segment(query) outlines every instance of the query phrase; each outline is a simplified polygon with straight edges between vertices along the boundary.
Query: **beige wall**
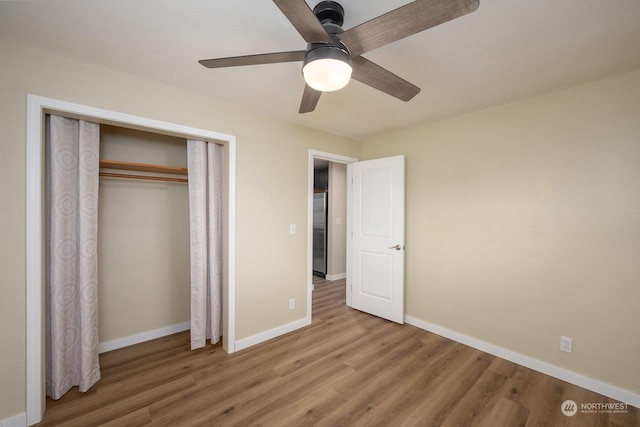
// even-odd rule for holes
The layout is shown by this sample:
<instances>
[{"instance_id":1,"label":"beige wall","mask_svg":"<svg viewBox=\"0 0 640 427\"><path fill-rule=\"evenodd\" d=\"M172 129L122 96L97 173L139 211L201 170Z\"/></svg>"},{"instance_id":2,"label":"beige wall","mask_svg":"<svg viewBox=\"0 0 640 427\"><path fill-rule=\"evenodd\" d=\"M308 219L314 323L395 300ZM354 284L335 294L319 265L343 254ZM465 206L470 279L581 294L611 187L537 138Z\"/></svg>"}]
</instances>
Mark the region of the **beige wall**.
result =
<instances>
[{"instance_id":1,"label":"beige wall","mask_svg":"<svg viewBox=\"0 0 640 427\"><path fill-rule=\"evenodd\" d=\"M354 157L360 157L361 143L276 120L197 93L183 91L131 76L83 64L47 51L38 50L0 37L0 189L2 208L0 212L0 324L12 326L0 328L0 420L26 411L25 360L25 276L26 94L32 94L233 135L237 136L236 338L240 339L307 317L303 303L294 310L288 310L288 299L306 300L307 233L301 232L289 236L289 223L297 223L299 231L304 229L307 219L307 179L308 150L312 149Z\"/></svg>"},{"instance_id":2,"label":"beige wall","mask_svg":"<svg viewBox=\"0 0 640 427\"><path fill-rule=\"evenodd\" d=\"M346 176L346 164L331 162L329 165L329 198L328 221L328 262L327 275L334 276L346 274L346 200L346 191L347 187Z\"/></svg>"},{"instance_id":3,"label":"beige wall","mask_svg":"<svg viewBox=\"0 0 640 427\"><path fill-rule=\"evenodd\" d=\"M407 177L406 258L406 310L408 315L631 391L640 393L640 331L640 281L640 71L473 114L378 136L362 145L365 159L401 154L406 154ZM559 352L559 335L573 337L573 354Z\"/></svg>"},{"instance_id":4,"label":"beige wall","mask_svg":"<svg viewBox=\"0 0 640 427\"><path fill-rule=\"evenodd\" d=\"M99 192L99 233L98 246L99 284L99 337L101 343L189 321L190 317L190 277L188 188L187 184L101 177ZM103 125L101 129L100 154L101 160L116 160L183 167L187 167L186 140L162 135Z\"/></svg>"}]
</instances>

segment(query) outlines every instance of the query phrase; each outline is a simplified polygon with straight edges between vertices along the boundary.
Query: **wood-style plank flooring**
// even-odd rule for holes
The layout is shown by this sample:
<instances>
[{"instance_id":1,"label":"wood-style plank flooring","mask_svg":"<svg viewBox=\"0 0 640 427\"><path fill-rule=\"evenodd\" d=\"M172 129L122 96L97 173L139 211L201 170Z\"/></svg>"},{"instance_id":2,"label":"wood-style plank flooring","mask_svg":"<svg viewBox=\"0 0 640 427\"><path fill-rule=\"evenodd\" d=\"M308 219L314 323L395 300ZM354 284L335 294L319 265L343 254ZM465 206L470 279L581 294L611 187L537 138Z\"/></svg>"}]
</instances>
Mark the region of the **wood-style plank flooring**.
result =
<instances>
[{"instance_id":1,"label":"wood-style plank flooring","mask_svg":"<svg viewBox=\"0 0 640 427\"><path fill-rule=\"evenodd\" d=\"M228 356L219 345L189 352L189 336L186 332L103 354L100 358L103 379L88 392L82 395L75 389L58 401L47 400L47 409L41 426L292 426L491 426L640 426L640 410L629 406L626 413L580 413L568 418L561 411L561 403L570 399L578 404L614 402L607 398L409 325L398 325L346 307L344 281L329 282L318 279L313 298L313 321L311 326Z\"/></svg>"}]
</instances>

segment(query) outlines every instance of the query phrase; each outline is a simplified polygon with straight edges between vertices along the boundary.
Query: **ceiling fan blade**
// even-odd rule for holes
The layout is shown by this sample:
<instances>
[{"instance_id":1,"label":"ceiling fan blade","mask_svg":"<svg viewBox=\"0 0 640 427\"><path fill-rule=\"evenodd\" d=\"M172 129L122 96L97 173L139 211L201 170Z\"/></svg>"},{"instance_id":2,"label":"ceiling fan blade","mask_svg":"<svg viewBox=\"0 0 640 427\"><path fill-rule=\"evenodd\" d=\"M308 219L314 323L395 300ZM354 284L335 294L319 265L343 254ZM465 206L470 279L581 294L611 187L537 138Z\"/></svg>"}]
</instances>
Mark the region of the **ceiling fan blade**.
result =
<instances>
[{"instance_id":1,"label":"ceiling fan blade","mask_svg":"<svg viewBox=\"0 0 640 427\"><path fill-rule=\"evenodd\" d=\"M218 68L239 66L289 62L304 61L305 51L290 51L288 52L283 52L251 55L202 60L198 61L199 63L208 68Z\"/></svg>"},{"instance_id":2,"label":"ceiling fan blade","mask_svg":"<svg viewBox=\"0 0 640 427\"><path fill-rule=\"evenodd\" d=\"M307 85L305 87L299 111L300 114L306 113L314 111L317 104L322 93L322 92L314 89Z\"/></svg>"},{"instance_id":3,"label":"ceiling fan blade","mask_svg":"<svg viewBox=\"0 0 640 427\"><path fill-rule=\"evenodd\" d=\"M331 40L313 12L304 0L273 0L287 18L301 35L307 43L316 42L331 42Z\"/></svg>"},{"instance_id":4,"label":"ceiling fan blade","mask_svg":"<svg viewBox=\"0 0 640 427\"><path fill-rule=\"evenodd\" d=\"M352 78L390 95L406 102L410 100L419 93L421 89L378 65L361 56L352 58Z\"/></svg>"},{"instance_id":5,"label":"ceiling fan blade","mask_svg":"<svg viewBox=\"0 0 640 427\"><path fill-rule=\"evenodd\" d=\"M472 12L479 7L479 0L415 0L415 1L350 29L342 33L338 37L354 57L409 36Z\"/></svg>"}]
</instances>

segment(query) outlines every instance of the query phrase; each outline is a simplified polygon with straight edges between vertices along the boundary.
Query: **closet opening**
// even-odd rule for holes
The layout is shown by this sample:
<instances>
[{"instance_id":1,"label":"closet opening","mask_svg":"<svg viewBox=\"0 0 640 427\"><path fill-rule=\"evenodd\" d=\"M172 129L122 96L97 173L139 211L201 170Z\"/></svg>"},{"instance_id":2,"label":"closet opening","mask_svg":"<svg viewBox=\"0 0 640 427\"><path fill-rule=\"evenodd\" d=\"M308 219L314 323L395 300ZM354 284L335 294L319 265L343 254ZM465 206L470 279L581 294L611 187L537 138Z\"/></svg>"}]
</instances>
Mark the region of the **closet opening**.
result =
<instances>
[{"instance_id":1,"label":"closet opening","mask_svg":"<svg viewBox=\"0 0 640 427\"><path fill-rule=\"evenodd\" d=\"M116 139L146 132L162 138L192 139L223 145L224 181L222 193L224 210L222 227L223 277L223 349L229 353L235 352L235 235L236 144L234 136L206 130L66 102L28 94L27 101L27 215L26 221L27 279L27 424L31 425L40 421L45 410L44 304L45 254L44 250L45 234L44 204L45 200L44 174L45 170L44 122L45 113L95 122L110 130ZM104 177L99 184L110 186L110 190L123 190L126 194L138 185L151 183L139 179L132 187L133 179L128 179L124 189L124 178ZM180 258L184 240L175 229L162 238L171 244L164 248L173 257ZM165 213L153 208L147 213L149 222L169 222L178 221L180 208L172 209ZM128 209L123 202L120 208L102 216L116 222L131 216L131 203ZM165 205L183 199L179 192L171 193L160 196L152 191L145 199L160 199ZM171 322L180 317L177 311L166 314ZM176 267L174 274L181 276L181 269ZM170 183L170 185L187 187L182 183ZM130 154L136 150L134 143L130 148ZM169 299L170 295L165 294L162 298ZM109 340L105 335L100 341ZM102 270L108 271L107 267L101 266ZM114 307L119 302L116 296ZM99 236L105 240L104 232ZM119 191L111 192L112 197ZM170 164L163 161L158 164ZM160 185L169 185L167 181ZM106 201L101 200L104 207ZM157 280L159 276L151 276Z\"/></svg>"},{"instance_id":2,"label":"closet opening","mask_svg":"<svg viewBox=\"0 0 640 427\"><path fill-rule=\"evenodd\" d=\"M100 125L100 171L98 199L98 315L100 353L177 332L189 329L190 294L189 209L187 173L187 140L177 137L107 125ZM148 165L168 166L166 170L158 167L154 168Z\"/></svg>"}]
</instances>

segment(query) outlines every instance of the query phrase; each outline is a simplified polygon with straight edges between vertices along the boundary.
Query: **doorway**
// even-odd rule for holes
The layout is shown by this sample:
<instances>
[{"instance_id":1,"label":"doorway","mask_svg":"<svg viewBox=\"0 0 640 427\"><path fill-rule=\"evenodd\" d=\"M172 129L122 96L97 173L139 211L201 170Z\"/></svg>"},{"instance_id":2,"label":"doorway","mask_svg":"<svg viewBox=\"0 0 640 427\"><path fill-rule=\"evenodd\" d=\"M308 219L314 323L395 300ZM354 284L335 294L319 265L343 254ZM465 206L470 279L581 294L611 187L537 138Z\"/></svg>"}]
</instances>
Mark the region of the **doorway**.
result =
<instances>
[{"instance_id":1,"label":"doorway","mask_svg":"<svg viewBox=\"0 0 640 427\"><path fill-rule=\"evenodd\" d=\"M308 299L307 306L309 324L312 318L312 298L314 287L314 281L319 284L340 280L345 280L345 286L348 286L347 247L346 238L349 226L347 215L347 176L346 165L358 161L358 159L319 151L309 150L308 223Z\"/></svg>"}]
</instances>

